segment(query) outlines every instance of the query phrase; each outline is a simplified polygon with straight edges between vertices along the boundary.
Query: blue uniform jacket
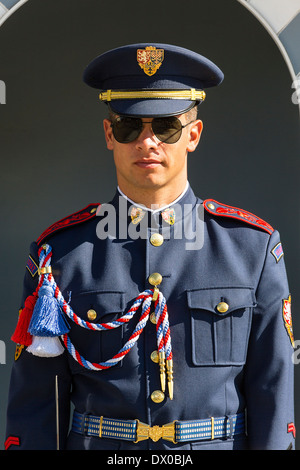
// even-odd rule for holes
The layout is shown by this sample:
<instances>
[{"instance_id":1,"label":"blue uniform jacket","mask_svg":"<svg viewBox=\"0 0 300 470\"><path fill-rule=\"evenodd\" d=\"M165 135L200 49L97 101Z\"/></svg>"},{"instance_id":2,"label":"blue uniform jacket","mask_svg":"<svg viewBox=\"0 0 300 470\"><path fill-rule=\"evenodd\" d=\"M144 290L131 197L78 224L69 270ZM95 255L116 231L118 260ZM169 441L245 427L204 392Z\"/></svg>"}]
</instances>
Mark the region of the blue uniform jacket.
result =
<instances>
[{"instance_id":1,"label":"blue uniform jacket","mask_svg":"<svg viewBox=\"0 0 300 470\"><path fill-rule=\"evenodd\" d=\"M111 206L99 215L93 205L51 227L31 246L29 262L25 277L22 305L36 288L39 277L36 272L39 246L47 242L52 248L51 266L54 278L65 299L79 317L92 323L108 323L123 315L141 292L152 287L147 278L156 271L162 275L161 291L166 299L169 317L174 369L174 396L172 401L166 392L162 401L153 401L153 392L161 389L159 367L151 355L157 349L155 324L149 320L133 347L118 364L105 370L90 370L83 366L67 351L56 357L37 357L24 349L14 363L8 400L6 449L57 449L57 402L55 398L55 385L57 376L59 395L59 437L61 449L148 449L152 450L221 449L286 449L294 445L292 334L290 320L286 312L290 306L289 291L279 235L269 224L247 212L212 201L200 201L190 187L175 207L175 223L171 225L161 218L160 212L146 214L141 222L133 225L130 216L119 209L130 206L117 192ZM71 402L78 413L127 420L139 420L152 426L161 426L174 420L194 420L232 415L246 411L247 429L245 434L220 439L216 438L175 444L164 439L135 442L81 434L69 430ZM107 361L119 351L131 335L139 319L139 312L130 321L119 328L99 332L84 329L70 320L70 337L79 354L92 363ZM196 244L192 245L191 235L183 224L189 217L194 231ZM157 246L150 241L152 233L161 233L164 237ZM116 225L107 217L110 208L116 211ZM226 303L226 311L218 311L218 304ZM90 309L97 313L92 321L88 315ZM124 227L131 231L124 237Z\"/></svg>"}]
</instances>

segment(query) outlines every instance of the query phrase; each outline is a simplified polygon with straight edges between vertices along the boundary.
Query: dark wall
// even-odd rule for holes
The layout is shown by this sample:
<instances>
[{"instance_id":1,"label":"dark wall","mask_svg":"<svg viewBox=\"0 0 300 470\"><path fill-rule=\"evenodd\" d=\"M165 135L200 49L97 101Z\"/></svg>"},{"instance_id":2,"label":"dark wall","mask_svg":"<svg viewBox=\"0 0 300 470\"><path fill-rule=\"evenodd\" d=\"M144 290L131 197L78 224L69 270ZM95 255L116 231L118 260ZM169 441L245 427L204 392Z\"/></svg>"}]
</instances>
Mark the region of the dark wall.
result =
<instances>
[{"instance_id":1,"label":"dark wall","mask_svg":"<svg viewBox=\"0 0 300 470\"><path fill-rule=\"evenodd\" d=\"M262 217L281 232L293 301L295 339L300 338L300 291L297 284L299 277L299 191L298 182L300 165L299 108L291 102L292 79L277 46L258 21L237 0L190 0L187 5L178 0L153 0L141 9L141 1L62 0L58 2L30 0L8 19L0 29L0 79L6 82L6 104L0 107L1 278L0 339L6 346L6 364L0 365L0 443L4 441L5 413L9 378L15 347L10 338L16 324L29 245L50 224L92 202L106 202L114 193L116 182L111 152L107 151L102 133L102 120L105 116L105 107L98 102L97 91L88 88L81 81L82 69L95 56L116 46L138 42L166 42L189 48L209 57L224 70L225 80L221 87L208 91L206 100L199 110L204 123L204 132L198 151L190 155L190 181L196 193L203 198L211 197L228 204L244 208ZM300 365L296 369L296 412L300 413L298 401Z\"/></svg>"}]
</instances>

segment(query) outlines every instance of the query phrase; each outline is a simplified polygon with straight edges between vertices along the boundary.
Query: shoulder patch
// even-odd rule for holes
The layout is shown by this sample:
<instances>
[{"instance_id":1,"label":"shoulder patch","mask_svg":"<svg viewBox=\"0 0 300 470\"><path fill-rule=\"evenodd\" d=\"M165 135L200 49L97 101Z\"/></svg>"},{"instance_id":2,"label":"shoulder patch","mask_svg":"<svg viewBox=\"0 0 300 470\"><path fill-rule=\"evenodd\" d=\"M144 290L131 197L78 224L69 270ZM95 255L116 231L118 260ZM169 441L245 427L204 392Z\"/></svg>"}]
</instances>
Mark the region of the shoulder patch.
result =
<instances>
[{"instance_id":1,"label":"shoulder patch","mask_svg":"<svg viewBox=\"0 0 300 470\"><path fill-rule=\"evenodd\" d=\"M277 264L284 255L283 249L282 247L282 243L280 242L275 245L275 246L271 251L271 252L275 259Z\"/></svg>"},{"instance_id":2,"label":"shoulder patch","mask_svg":"<svg viewBox=\"0 0 300 470\"><path fill-rule=\"evenodd\" d=\"M254 226L263 230L271 234L274 232L273 227L262 219L253 214L242 209L222 204L212 199L206 199L203 203L205 210L211 214L218 216L233 218L244 222Z\"/></svg>"},{"instance_id":3,"label":"shoulder patch","mask_svg":"<svg viewBox=\"0 0 300 470\"><path fill-rule=\"evenodd\" d=\"M31 256L32 255L29 255L26 267L33 278L34 278L38 271L38 266L37 264Z\"/></svg>"},{"instance_id":4,"label":"shoulder patch","mask_svg":"<svg viewBox=\"0 0 300 470\"><path fill-rule=\"evenodd\" d=\"M294 341L293 329L292 322L291 303L291 295L289 295L287 299L283 299L283 306L282 310L284 322L285 327L290 339L291 343L293 347L295 346Z\"/></svg>"},{"instance_id":5,"label":"shoulder patch","mask_svg":"<svg viewBox=\"0 0 300 470\"><path fill-rule=\"evenodd\" d=\"M53 224L43 232L37 240L37 244L40 245L44 242L44 240L54 233L78 224L82 223L95 217L97 212L97 210L100 204L89 204L85 208L70 215L60 220Z\"/></svg>"}]
</instances>

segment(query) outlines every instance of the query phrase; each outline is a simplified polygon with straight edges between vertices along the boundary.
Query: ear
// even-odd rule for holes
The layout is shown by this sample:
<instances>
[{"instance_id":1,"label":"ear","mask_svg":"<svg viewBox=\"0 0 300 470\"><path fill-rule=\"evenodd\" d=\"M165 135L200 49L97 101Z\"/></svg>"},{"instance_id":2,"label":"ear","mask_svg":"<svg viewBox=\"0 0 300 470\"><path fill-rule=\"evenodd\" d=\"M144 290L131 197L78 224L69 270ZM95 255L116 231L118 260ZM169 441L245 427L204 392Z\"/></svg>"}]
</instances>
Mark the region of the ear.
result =
<instances>
[{"instance_id":1,"label":"ear","mask_svg":"<svg viewBox=\"0 0 300 470\"><path fill-rule=\"evenodd\" d=\"M108 150L113 150L114 146L114 139L112 131L111 122L110 120L106 119L104 119L103 122L104 134Z\"/></svg>"},{"instance_id":2,"label":"ear","mask_svg":"<svg viewBox=\"0 0 300 470\"><path fill-rule=\"evenodd\" d=\"M196 149L201 137L202 132L203 128L203 123L201 120L197 120L191 124L189 131L189 140L188 144L187 149L188 152L192 152Z\"/></svg>"}]
</instances>

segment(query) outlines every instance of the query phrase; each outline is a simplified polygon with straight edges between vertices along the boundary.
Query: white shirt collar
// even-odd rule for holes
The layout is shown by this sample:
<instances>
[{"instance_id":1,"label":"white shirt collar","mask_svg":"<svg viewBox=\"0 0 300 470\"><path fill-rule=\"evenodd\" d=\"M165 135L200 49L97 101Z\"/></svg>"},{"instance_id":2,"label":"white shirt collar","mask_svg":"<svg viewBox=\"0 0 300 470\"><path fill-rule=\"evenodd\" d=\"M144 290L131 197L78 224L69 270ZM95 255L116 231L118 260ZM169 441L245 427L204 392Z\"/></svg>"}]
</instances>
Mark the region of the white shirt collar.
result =
<instances>
[{"instance_id":1,"label":"white shirt collar","mask_svg":"<svg viewBox=\"0 0 300 470\"><path fill-rule=\"evenodd\" d=\"M179 197L176 198L172 203L159 208L160 209L152 209L145 206L141 204L137 204L137 203L133 201L124 194L119 187L119 185L117 188L120 194L130 203L135 206L140 207L145 210L153 213L160 212L166 209L179 202L180 199L184 196L187 191L189 187L189 183L188 181L184 190Z\"/></svg>"}]
</instances>

